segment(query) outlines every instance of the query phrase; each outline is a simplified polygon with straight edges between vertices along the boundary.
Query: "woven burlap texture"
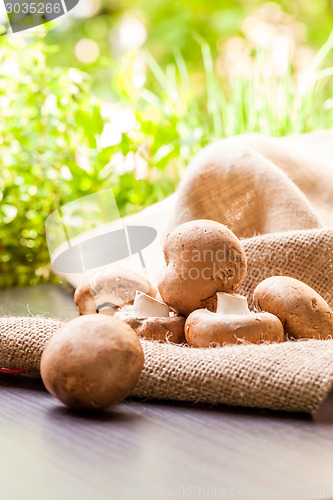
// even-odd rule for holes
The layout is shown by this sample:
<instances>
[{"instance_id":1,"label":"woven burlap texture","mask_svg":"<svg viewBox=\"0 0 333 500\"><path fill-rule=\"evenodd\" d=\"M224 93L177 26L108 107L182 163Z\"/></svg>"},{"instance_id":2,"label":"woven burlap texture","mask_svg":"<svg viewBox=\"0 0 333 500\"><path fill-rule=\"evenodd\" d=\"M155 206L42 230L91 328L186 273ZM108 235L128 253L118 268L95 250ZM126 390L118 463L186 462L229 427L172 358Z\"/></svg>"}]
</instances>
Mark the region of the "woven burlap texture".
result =
<instances>
[{"instance_id":1,"label":"woven burlap texture","mask_svg":"<svg viewBox=\"0 0 333 500\"><path fill-rule=\"evenodd\" d=\"M333 131L276 139L256 135L236 137L218 142L202 150L189 165L179 189L175 215L176 224L198 218L213 219L225 224L241 238L248 257L248 273L240 291L246 294L251 305L253 288L263 279L274 274L288 275L302 280L314 288L333 306L333 210ZM273 345L241 345L210 349L196 349L168 344L160 344L142 340L146 362L141 378L133 394L140 397L235 405L293 411L314 412L325 398L333 383L333 344L331 340L287 342ZM40 358L44 345L62 323L51 319L26 317L26 318L0 318L0 366L10 369L25 369L28 374L38 375Z\"/></svg>"}]
</instances>

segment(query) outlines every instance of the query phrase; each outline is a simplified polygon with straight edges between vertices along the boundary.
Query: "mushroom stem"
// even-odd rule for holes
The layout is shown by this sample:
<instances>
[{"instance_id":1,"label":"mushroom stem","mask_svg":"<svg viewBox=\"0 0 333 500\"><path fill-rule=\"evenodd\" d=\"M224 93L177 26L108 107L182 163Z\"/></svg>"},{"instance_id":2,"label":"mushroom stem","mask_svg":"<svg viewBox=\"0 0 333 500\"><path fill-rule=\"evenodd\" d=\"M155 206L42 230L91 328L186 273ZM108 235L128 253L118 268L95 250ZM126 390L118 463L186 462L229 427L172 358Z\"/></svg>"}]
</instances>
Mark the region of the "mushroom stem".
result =
<instances>
[{"instance_id":1,"label":"mushroom stem","mask_svg":"<svg viewBox=\"0 0 333 500\"><path fill-rule=\"evenodd\" d=\"M225 314L232 315L246 315L250 313L248 306L246 297L236 294L230 294L223 292L217 292L217 303L216 314L227 315Z\"/></svg>"},{"instance_id":2,"label":"mushroom stem","mask_svg":"<svg viewBox=\"0 0 333 500\"><path fill-rule=\"evenodd\" d=\"M137 291L136 294L133 306L133 310L138 318L159 317L169 317L169 307L161 302L144 293Z\"/></svg>"}]
</instances>

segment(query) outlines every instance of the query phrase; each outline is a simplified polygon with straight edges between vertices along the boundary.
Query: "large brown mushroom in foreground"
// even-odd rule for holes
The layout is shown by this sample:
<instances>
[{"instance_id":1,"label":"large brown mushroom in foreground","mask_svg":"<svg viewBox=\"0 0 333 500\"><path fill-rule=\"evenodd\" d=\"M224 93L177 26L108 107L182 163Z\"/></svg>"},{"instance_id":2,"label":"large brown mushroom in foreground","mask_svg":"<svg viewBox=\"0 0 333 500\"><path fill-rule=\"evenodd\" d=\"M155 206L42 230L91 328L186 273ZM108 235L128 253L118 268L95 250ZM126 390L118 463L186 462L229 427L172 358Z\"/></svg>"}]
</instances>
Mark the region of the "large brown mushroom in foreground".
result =
<instances>
[{"instance_id":1,"label":"large brown mushroom in foreground","mask_svg":"<svg viewBox=\"0 0 333 500\"><path fill-rule=\"evenodd\" d=\"M167 305L143 293L138 291L135 298L133 306L126 306L118 310L114 315L128 324L137 332L140 337L161 342L171 342L179 344L185 342L184 328L185 322L185 318L170 311Z\"/></svg>"},{"instance_id":2,"label":"large brown mushroom in foreground","mask_svg":"<svg viewBox=\"0 0 333 500\"><path fill-rule=\"evenodd\" d=\"M80 409L95 410L102 409L119 402L130 394L138 382L144 363L144 354L138 336L130 326L116 318L104 315L86 315L74 319L62 326L47 343L41 358L41 376L47 390L64 404L73 409Z\"/></svg>"},{"instance_id":3,"label":"large brown mushroom in foreground","mask_svg":"<svg viewBox=\"0 0 333 500\"><path fill-rule=\"evenodd\" d=\"M274 276L266 279L257 286L253 294L254 303L258 310L267 311L277 316L281 321L288 336L297 339L305 338L324 339L333 335L333 311L324 299L314 290L304 283L296 279L285 276Z\"/></svg>"},{"instance_id":4,"label":"large brown mushroom in foreground","mask_svg":"<svg viewBox=\"0 0 333 500\"><path fill-rule=\"evenodd\" d=\"M156 292L148 281L140 275L132 271L120 268L113 268L92 273L84 280L80 283L75 292L74 299L77 308L80 315L101 313L111 315L111 317L120 306L133 302L137 289L151 296L155 296Z\"/></svg>"},{"instance_id":5,"label":"large brown mushroom in foreground","mask_svg":"<svg viewBox=\"0 0 333 500\"><path fill-rule=\"evenodd\" d=\"M284 332L282 324L278 318L272 314L268 313L258 313L250 312L247 302L246 297L235 294L229 294L221 292L217 294L217 308L215 313L205 309L196 310L189 315L186 321L185 328L185 334L187 342L190 346L199 348L216 347L226 344L272 342L282 342L284 339Z\"/></svg>"},{"instance_id":6,"label":"large brown mushroom in foreground","mask_svg":"<svg viewBox=\"0 0 333 500\"><path fill-rule=\"evenodd\" d=\"M164 252L166 267L161 274L158 285L159 292L164 302L180 314L187 316L196 309L205 308L216 310L216 292L222 292L234 293L242 282L246 272L246 256L239 240L227 227L215 221L202 219L187 222L177 227L167 236L164 246Z\"/></svg>"}]
</instances>

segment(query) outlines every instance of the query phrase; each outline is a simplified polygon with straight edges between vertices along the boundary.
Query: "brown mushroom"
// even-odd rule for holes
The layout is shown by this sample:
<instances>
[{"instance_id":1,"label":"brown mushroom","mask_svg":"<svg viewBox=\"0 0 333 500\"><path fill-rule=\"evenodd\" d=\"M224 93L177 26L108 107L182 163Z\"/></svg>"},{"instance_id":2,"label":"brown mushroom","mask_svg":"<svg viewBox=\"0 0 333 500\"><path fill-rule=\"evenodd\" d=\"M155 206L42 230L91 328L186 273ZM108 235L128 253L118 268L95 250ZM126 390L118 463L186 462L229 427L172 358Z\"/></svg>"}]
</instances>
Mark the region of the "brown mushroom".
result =
<instances>
[{"instance_id":1,"label":"brown mushroom","mask_svg":"<svg viewBox=\"0 0 333 500\"><path fill-rule=\"evenodd\" d=\"M253 343L268 342L282 342L284 339L284 332L282 324L277 317L269 313L258 313L250 312L247 302L246 297L234 294L230 294L219 292L217 295L217 306L216 313L210 311L206 309L200 309L193 312L188 316L185 326L185 335L187 343L193 347L214 347L221 346L225 344L233 344L245 342Z\"/></svg>"},{"instance_id":2,"label":"brown mushroom","mask_svg":"<svg viewBox=\"0 0 333 500\"><path fill-rule=\"evenodd\" d=\"M47 390L67 406L74 409L102 409L119 402L130 394L138 382L144 363L144 356L140 342L134 330L128 325L116 318L102 315L86 315L74 319L63 325L47 343L41 358L41 376Z\"/></svg>"},{"instance_id":3,"label":"brown mushroom","mask_svg":"<svg viewBox=\"0 0 333 500\"><path fill-rule=\"evenodd\" d=\"M185 321L185 317L170 312L169 307L165 304L141 292L137 293L133 306L126 306L118 310L115 315L116 316L130 325L137 333L141 337L151 340L156 340L162 342L171 342L179 344L185 342L184 329Z\"/></svg>"},{"instance_id":4,"label":"brown mushroom","mask_svg":"<svg viewBox=\"0 0 333 500\"><path fill-rule=\"evenodd\" d=\"M284 326L286 332L289 337L298 339L305 338L324 339L333 335L333 311L324 299L314 290L304 283L296 279L285 276L274 276L266 279L257 286L254 292L254 303L259 310L267 311L278 316Z\"/></svg>"},{"instance_id":5,"label":"brown mushroom","mask_svg":"<svg viewBox=\"0 0 333 500\"><path fill-rule=\"evenodd\" d=\"M167 265L160 277L158 285L159 292L164 302L177 312L186 316L196 309L205 308L216 310L216 293L221 291L231 293L235 292L241 283L246 273L246 258L245 253L237 237L226 226L211 220L196 220L182 224L167 236L164 246L164 257Z\"/></svg>"},{"instance_id":6,"label":"brown mushroom","mask_svg":"<svg viewBox=\"0 0 333 500\"><path fill-rule=\"evenodd\" d=\"M93 273L77 287L74 296L74 300L80 315L99 313L107 314L112 316L119 307L125 304L132 303L135 297L136 289L155 297L156 292L151 285L145 278L134 272L124 269L118 268L114 268Z\"/></svg>"}]
</instances>

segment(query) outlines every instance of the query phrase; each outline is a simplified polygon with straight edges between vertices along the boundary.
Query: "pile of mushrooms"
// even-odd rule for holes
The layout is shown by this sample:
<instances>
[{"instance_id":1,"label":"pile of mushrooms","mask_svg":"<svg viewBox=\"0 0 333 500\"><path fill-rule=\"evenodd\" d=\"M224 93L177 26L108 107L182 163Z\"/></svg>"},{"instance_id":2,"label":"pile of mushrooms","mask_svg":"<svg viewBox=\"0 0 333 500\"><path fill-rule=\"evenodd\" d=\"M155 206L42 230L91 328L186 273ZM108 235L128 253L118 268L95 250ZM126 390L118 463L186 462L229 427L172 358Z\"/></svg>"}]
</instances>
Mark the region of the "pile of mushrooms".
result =
<instances>
[{"instance_id":1,"label":"pile of mushrooms","mask_svg":"<svg viewBox=\"0 0 333 500\"><path fill-rule=\"evenodd\" d=\"M166 238L164 248L165 265L158 282L158 292L143 276L124 270L115 270L96 274L77 288L75 298L79 314L99 313L113 315L132 327L139 337L161 342L186 343L192 347L214 347L237 343L281 342L290 338L326 338L333 333L333 312L321 296L305 284L293 278L277 276L266 279L255 288L253 300L257 311L250 311L246 297L238 295L237 291L246 275L247 263L244 250L236 235L225 226L215 221L202 219L184 223L174 229Z\"/></svg>"},{"instance_id":2,"label":"pile of mushrooms","mask_svg":"<svg viewBox=\"0 0 333 500\"><path fill-rule=\"evenodd\" d=\"M124 269L114 269L89 275L88 279L79 285L74 295L79 317L64 325L49 341L42 355L41 364L41 376L48 391L72 409L101 409L118 402L130 394L138 381L144 364L144 354L138 337L160 342L185 343L194 348L222 347L226 344L271 342L305 338L323 339L331 336L333 331L333 311L321 296L306 284L291 277L275 276L266 279L255 288L253 299L257 311L250 311L246 297L236 294L245 276L247 266L245 253L239 240L228 228L219 223L209 220L197 220L182 224L167 236L164 247L166 266L161 274L158 284L158 291L142 276Z\"/></svg>"}]
</instances>

